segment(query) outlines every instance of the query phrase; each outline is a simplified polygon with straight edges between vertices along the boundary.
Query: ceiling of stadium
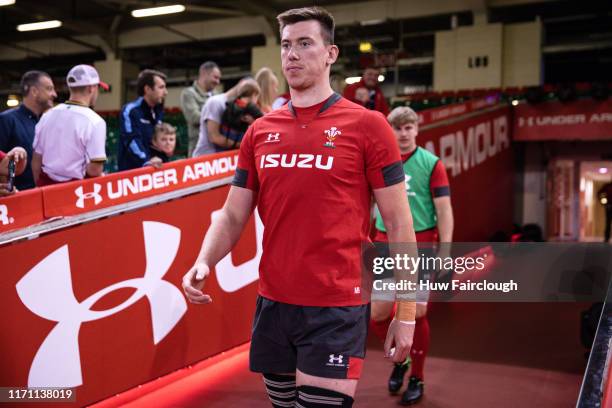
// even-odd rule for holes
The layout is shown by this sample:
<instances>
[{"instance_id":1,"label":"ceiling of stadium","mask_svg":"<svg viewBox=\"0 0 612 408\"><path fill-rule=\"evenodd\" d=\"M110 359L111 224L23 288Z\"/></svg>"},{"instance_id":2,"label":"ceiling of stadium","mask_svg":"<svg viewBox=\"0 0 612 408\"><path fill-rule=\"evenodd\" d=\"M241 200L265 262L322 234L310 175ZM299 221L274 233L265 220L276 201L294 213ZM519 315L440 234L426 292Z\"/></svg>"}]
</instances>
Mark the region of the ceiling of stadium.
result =
<instances>
[{"instance_id":1,"label":"ceiling of stadium","mask_svg":"<svg viewBox=\"0 0 612 408\"><path fill-rule=\"evenodd\" d=\"M24 70L39 68L61 78L74 63L90 63L113 55L143 67L153 67L171 72L173 77L186 78L194 74L197 66L204 60L213 59L226 69L224 74L237 76L250 69L251 48L275 41L277 36L276 15L285 9L313 4L324 6L335 14L338 27L335 41L341 46L342 68L348 72L359 70L359 41L370 41L378 52L401 50L410 66L414 82L431 83L435 32L473 23L477 19L495 23L511 23L542 20L545 34L543 46L546 82L608 79L612 61L612 2L587 1L477 0L448 0L444 1L394 0L359 2L355 0L327 0L309 1L287 0L192 0L163 2L140 0L17 0L15 5L0 8L0 93L14 88ZM135 9L169 4L180 3L186 6L186 12L149 18L133 18L130 13ZM18 24L55 19L63 21L62 27L50 30L19 32L15 29Z\"/></svg>"}]
</instances>

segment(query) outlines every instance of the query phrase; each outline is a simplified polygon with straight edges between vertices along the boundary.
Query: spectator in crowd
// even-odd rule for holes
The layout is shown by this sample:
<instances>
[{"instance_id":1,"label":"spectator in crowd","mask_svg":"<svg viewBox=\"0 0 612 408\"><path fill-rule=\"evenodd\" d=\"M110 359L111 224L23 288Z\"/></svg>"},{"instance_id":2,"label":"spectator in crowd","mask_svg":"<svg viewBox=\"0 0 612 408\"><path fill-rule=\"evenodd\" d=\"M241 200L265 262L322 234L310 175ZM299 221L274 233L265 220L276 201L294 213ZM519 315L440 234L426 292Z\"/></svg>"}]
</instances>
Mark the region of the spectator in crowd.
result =
<instances>
[{"instance_id":1,"label":"spectator in crowd","mask_svg":"<svg viewBox=\"0 0 612 408\"><path fill-rule=\"evenodd\" d=\"M377 68L369 67L364 70L362 78L359 82L349 85L344 90L344 97L369 109L378 111L382 113L386 116L389 114L389 109L383 93L378 84L378 79L380 72Z\"/></svg>"},{"instance_id":2,"label":"spectator in crowd","mask_svg":"<svg viewBox=\"0 0 612 408\"><path fill-rule=\"evenodd\" d=\"M19 107L0 113L0 150L7 152L16 147L21 147L26 150L28 162L22 175L16 178L15 184L19 191L35 187L31 166L32 148L35 132L35 127L43 113L53 107L53 101L57 96L52 79L47 73L40 71L28 71L22 77L20 86L23 102Z\"/></svg>"},{"instance_id":3,"label":"spectator in crowd","mask_svg":"<svg viewBox=\"0 0 612 408\"><path fill-rule=\"evenodd\" d=\"M611 182L604 185L598 192L598 196L601 203L604 207L605 211L605 224L604 241L605 243L609 242L611 234L612 214L612 182Z\"/></svg>"},{"instance_id":4,"label":"spectator in crowd","mask_svg":"<svg viewBox=\"0 0 612 408\"><path fill-rule=\"evenodd\" d=\"M255 83L248 82L244 84L240 89L240 93L236 99L227 102L221 119L220 134L225 138L219 139L215 133L209 133L209 139L214 138L213 143L218 151L221 151L239 148L242 139L250 124L263 115L257 104L260 93L260 87Z\"/></svg>"},{"instance_id":5,"label":"spectator in crowd","mask_svg":"<svg viewBox=\"0 0 612 408\"><path fill-rule=\"evenodd\" d=\"M207 61L200 65L198 79L194 81L192 85L183 90L180 97L180 106L188 126L188 156L191 156L196 146L199 137L200 115L203 107L207 99L212 96L215 88L220 84L221 78L221 72L217 64L211 61Z\"/></svg>"},{"instance_id":6,"label":"spectator in crowd","mask_svg":"<svg viewBox=\"0 0 612 408\"><path fill-rule=\"evenodd\" d=\"M161 167L162 164L169 162L174 153L176 146L176 128L169 124L164 122L155 126L155 128L152 140L152 144L150 147L151 157L149 161L151 165L157 168Z\"/></svg>"},{"instance_id":7,"label":"spectator in crowd","mask_svg":"<svg viewBox=\"0 0 612 408\"><path fill-rule=\"evenodd\" d=\"M259 70L256 75L255 78L260 88L261 92L258 99L258 103L261 110L264 114L271 112L273 109L272 105L278 96L278 89L279 81L273 72L270 68L264 67Z\"/></svg>"},{"instance_id":8,"label":"spectator in crowd","mask_svg":"<svg viewBox=\"0 0 612 408\"><path fill-rule=\"evenodd\" d=\"M124 170L142 167L150 160L150 147L153 133L156 125L163 122L163 102L167 95L166 82L166 75L156 70L146 69L138 74L137 87L138 98L122 107L120 115L120 126L121 130L118 148L118 170Z\"/></svg>"},{"instance_id":9,"label":"spectator in crowd","mask_svg":"<svg viewBox=\"0 0 612 408\"><path fill-rule=\"evenodd\" d=\"M424 148L417 146L416 139L418 132L418 116L410 107L397 107L389 114L388 119L393 128L401 155L405 184L406 198L410 206L417 243L423 243L418 249L427 256L433 256L429 252L434 242L451 243L454 223L451 203L449 182L445 168L441 160ZM427 294L417 295L417 302L414 340L409 359L402 363L395 364L388 383L388 389L393 394L399 391L403 385L404 377L411 363L411 372L408 386L400 401L402 405L410 405L420 401L424 392L424 365L430 342L430 333L427 315ZM372 301L372 320L370 328L384 343L389 325L393 317L394 302ZM388 242L385 224L378 214L376 221L376 235L373 241ZM443 259L450 255L449 245L440 245L437 256ZM422 281L429 280L431 272L421 267L418 275Z\"/></svg>"},{"instance_id":10,"label":"spectator in crowd","mask_svg":"<svg viewBox=\"0 0 612 408\"><path fill-rule=\"evenodd\" d=\"M251 84L259 89L256 81L251 78L246 78L241 80L238 84L227 92L210 97L205 103L200 116L200 132L198 142L193 154L193 157L214 153L220 148L230 148L232 143L226 137L222 135L220 129L222 117L225 110L227 102L241 93L240 91L245 84Z\"/></svg>"},{"instance_id":11,"label":"spectator in crowd","mask_svg":"<svg viewBox=\"0 0 612 408\"><path fill-rule=\"evenodd\" d=\"M106 138L106 122L92 109L99 94L99 87L108 90L108 85L101 81L98 73L94 67L89 65L77 65L70 70L66 80L70 93L70 98L64 103L58 105L47 112L41 119L36 127L33 146L34 154L32 161L32 167L34 178L38 186L42 186L82 179L86 177L96 177L103 174L103 167L106 160L105 146Z\"/></svg>"},{"instance_id":12,"label":"spectator in crowd","mask_svg":"<svg viewBox=\"0 0 612 408\"><path fill-rule=\"evenodd\" d=\"M21 147L15 147L7 153L0 151L0 197L1 197L13 194L19 190L13 185L15 184L9 182L10 171L9 168L9 164L12 160L14 163L14 176L22 174L26 167L27 163L27 153L25 149Z\"/></svg>"}]
</instances>

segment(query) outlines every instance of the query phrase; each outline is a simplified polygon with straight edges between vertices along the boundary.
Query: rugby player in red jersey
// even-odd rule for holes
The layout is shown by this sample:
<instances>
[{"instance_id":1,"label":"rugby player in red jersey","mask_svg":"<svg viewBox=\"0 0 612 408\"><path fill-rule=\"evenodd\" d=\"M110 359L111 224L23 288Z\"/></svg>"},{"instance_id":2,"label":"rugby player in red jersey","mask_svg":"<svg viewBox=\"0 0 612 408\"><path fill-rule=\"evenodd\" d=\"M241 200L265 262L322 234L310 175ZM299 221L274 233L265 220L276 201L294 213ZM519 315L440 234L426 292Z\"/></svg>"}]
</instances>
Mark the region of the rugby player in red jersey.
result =
<instances>
[{"instance_id":1,"label":"rugby player in red jersey","mask_svg":"<svg viewBox=\"0 0 612 408\"><path fill-rule=\"evenodd\" d=\"M329 83L330 66L337 60L339 49L333 42L334 18L324 9L314 7L289 10L280 15L282 69L290 88L292 102L254 122L245 134L240 150L237 169L226 202L207 232L198 259L182 280L184 290L190 302L205 304L213 300L202 292L204 281L216 263L231 251L256 205L264 226L263 253L259 269L259 290L250 351L250 370L261 373L273 407L351 407L362 367L369 316L369 298L363 295L361 267L361 243L368 241L370 204L373 193L385 223L390 242L414 242L415 238L405 190L401 160L392 129L379 112L370 111L335 94ZM396 362L404 361L409 353L414 330L415 302L402 300L398 302L398 313L389 328L385 346L386 355Z\"/></svg>"}]
</instances>

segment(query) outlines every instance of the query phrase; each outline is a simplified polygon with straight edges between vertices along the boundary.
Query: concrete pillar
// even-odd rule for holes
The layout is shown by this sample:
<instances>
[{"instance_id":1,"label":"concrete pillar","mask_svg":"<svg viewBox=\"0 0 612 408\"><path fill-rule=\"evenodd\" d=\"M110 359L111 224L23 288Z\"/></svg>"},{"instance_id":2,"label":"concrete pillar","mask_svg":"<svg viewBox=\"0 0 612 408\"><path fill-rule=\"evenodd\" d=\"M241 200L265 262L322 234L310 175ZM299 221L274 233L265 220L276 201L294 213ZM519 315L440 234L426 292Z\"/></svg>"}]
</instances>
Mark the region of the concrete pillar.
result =
<instances>
[{"instance_id":1,"label":"concrete pillar","mask_svg":"<svg viewBox=\"0 0 612 408\"><path fill-rule=\"evenodd\" d=\"M503 76L502 85L505 87L516 86L533 86L542 84L542 23L539 21L525 23L505 25L503 31Z\"/></svg>"},{"instance_id":2,"label":"concrete pillar","mask_svg":"<svg viewBox=\"0 0 612 408\"><path fill-rule=\"evenodd\" d=\"M542 54L541 50L542 26L540 21L525 23L504 25L500 24L485 24L483 16L475 26L460 27L455 30L436 32L435 37L434 66L434 87L436 91L517 86L528 86L541 84L542 68Z\"/></svg>"},{"instance_id":3,"label":"concrete pillar","mask_svg":"<svg viewBox=\"0 0 612 408\"><path fill-rule=\"evenodd\" d=\"M287 88L282 72L280 46L277 44L276 39L268 38L266 46L252 47L252 53L251 70L254 76L260 68L265 67L270 68L276 75L279 81L279 94L286 92Z\"/></svg>"},{"instance_id":4,"label":"concrete pillar","mask_svg":"<svg viewBox=\"0 0 612 408\"><path fill-rule=\"evenodd\" d=\"M120 59L115 58L114 55L109 55L107 59L103 61L96 61L94 64L102 80L111 85L111 92L101 92L96 103L96 110L100 111L119 110L126 101L126 85L128 81L136 78L139 71L138 66L124 61Z\"/></svg>"}]
</instances>

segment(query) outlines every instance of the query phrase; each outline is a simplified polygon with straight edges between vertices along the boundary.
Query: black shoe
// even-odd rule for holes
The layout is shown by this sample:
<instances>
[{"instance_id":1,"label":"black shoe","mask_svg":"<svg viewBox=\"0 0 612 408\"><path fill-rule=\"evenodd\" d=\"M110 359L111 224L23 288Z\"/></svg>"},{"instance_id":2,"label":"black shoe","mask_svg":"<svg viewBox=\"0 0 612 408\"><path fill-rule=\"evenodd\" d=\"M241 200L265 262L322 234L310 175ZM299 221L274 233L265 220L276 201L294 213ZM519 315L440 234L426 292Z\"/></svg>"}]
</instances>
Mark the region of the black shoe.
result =
<instances>
[{"instance_id":1,"label":"black shoe","mask_svg":"<svg viewBox=\"0 0 612 408\"><path fill-rule=\"evenodd\" d=\"M402 396L400 403L402 405L411 405L416 403L422 398L424 391L424 382L417 377L412 376L409 380L408 388L407 389Z\"/></svg>"},{"instance_id":2,"label":"black shoe","mask_svg":"<svg viewBox=\"0 0 612 408\"><path fill-rule=\"evenodd\" d=\"M401 364L394 364L394 367L388 382L388 389L391 394L397 393L401 388L403 384L404 377L406 373L410 366L410 361L408 360Z\"/></svg>"}]
</instances>

